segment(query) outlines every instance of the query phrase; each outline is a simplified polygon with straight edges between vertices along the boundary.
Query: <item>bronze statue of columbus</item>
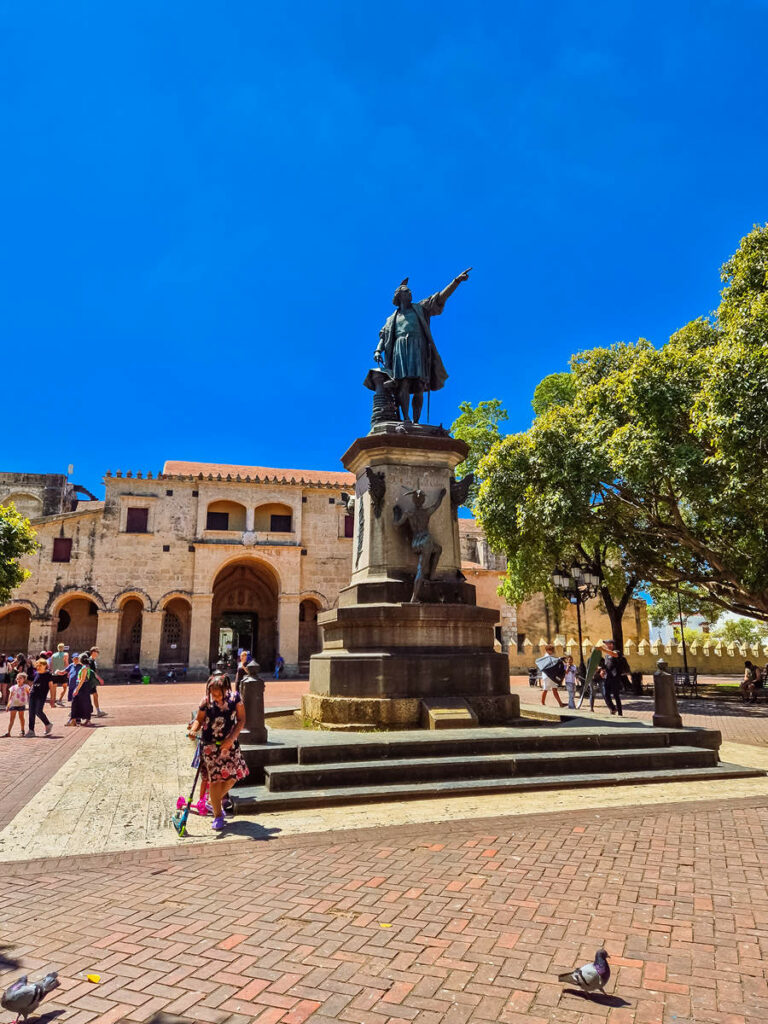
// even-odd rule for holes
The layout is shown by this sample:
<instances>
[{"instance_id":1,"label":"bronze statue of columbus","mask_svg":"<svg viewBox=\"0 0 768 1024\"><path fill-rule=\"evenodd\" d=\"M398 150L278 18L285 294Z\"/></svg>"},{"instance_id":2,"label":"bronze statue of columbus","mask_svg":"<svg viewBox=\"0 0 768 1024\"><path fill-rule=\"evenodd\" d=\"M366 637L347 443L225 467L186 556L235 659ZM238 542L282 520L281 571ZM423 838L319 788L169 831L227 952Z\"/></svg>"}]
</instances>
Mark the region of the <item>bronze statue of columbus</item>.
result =
<instances>
[{"instance_id":1,"label":"bronze statue of columbus","mask_svg":"<svg viewBox=\"0 0 768 1024\"><path fill-rule=\"evenodd\" d=\"M393 304L398 308L386 321L380 332L380 339L373 358L396 383L397 402L404 422L418 423L422 409L424 392L442 389L448 375L436 348L430 328L430 318L442 312L446 301L461 283L467 280L472 268L468 268L441 291L418 302L413 301L406 277L394 293ZM409 415L409 399L412 395L412 421Z\"/></svg>"}]
</instances>

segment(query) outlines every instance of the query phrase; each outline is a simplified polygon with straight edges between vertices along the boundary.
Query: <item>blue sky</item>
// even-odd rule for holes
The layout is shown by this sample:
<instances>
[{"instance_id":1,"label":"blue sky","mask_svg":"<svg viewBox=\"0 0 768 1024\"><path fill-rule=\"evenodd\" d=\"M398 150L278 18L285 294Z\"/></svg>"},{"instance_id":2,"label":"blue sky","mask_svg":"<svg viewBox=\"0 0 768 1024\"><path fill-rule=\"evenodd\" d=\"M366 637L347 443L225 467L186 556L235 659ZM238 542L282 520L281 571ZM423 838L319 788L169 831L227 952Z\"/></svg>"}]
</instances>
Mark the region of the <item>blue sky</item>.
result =
<instances>
[{"instance_id":1,"label":"blue sky","mask_svg":"<svg viewBox=\"0 0 768 1024\"><path fill-rule=\"evenodd\" d=\"M643 3L399 2L134 1L130 4L74 1L0 6L3 238L0 281L5 407L0 469L59 473L73 462L76 480L97 490L105 470L159 471L165 458L331 469L354 437L367 431L371 395L361 386L396 284L409 274L416 298L441 288L468 264L476 269L432 327L450 380L432 399L432 421L450 424L460 401L499 397L508 406L512 430L529 425L531 392L543 375L565 368L574 350L644 336L660 344L680 325L718 304L719 266L754 223L768 220L765 44L768 3L754 0Z\"/></svg>"}]
</instances>

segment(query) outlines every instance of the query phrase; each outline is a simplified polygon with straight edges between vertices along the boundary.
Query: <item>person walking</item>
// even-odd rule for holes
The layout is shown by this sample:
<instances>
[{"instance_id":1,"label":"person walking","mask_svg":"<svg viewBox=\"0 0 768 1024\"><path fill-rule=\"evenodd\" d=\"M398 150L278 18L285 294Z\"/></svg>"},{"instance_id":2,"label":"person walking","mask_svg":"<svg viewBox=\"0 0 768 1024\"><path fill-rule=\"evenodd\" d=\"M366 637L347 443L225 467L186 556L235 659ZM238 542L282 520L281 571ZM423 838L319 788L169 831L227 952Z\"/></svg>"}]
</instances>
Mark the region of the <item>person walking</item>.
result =
<instances>
[{"instance_id":1,"label":"person walking","mask_svg":"<svg viewBox=\"0 0 768 1024\"><path fill-rule=\"evenodd\" d=\"M576 709L575 700L575 690L577 675L577 671L572 655L567 655L565 659L565 672L564 681L568 696L568 709Z\"/></svg>"},{"instance_id":2,"label":"person walking","mask_svg":"<svg viewBox=\"0 0 768 1024\"><path fill-rule=\"evenodd\" d=\"M9 691L8 700L9 723L5 736L10 738L13 725L18 715L20 722L20 736L25 736L25 714L29 698L30 690L26 673L19 673Z\"/></svg>"},{"instance_id":3,"label":"person walking","mask_svg":"<svg viewBox=\"0 0 768 1024\"><path fill-rule=\"evenodd\" d=\"M605 701L612 715L623 716L621 697L622 677L630 675L630 667L620 648L618 648L614 640L608 640L602 646L604 656L600 663L600 668L603 684L603 693Z\"/></svg>"},{"instance_id":4,"label":"person walking","mask_svg":"<svg viewBox=\"0 0 768 1024\"><path fill-rule=\"evenodd\" d=\"M556 658L554 646L548 643L545 647L545 657L549 656L549 664L541 668L542 676L542 693L541 704L545 706L547 694L552 692L559 707L566 706L561 699L558 688L564 677L565 671L564 660Z\"/></svg>"},{"instance_id":5,"label":"person walking","mask_svg":"<svg viewBox=\"0 0 768 1024\"><path fill-rule=\"evenodd\" d=\"M206 697L200 705L197 714L188 731L189 738L195 738L201 731L202 745L202 761L201 778L209 783L209 794L214 814L212 825L213 831L221 831L224 826L225 818L222 801L235 783L247 777L249 772L239 746L238 737L245 723L245 708L240 694L232 691L228 676L212 675L206 685Z\"/></svg>"},{"instance_id":6,"label":"person walking","mask_svg":"<svg viewBox=\"0 0 768 1024\"><path fill-rule=\"evenodd\" d=\"M26 737L35 737L35 721L38 717L43 724L45 736L49 736L54 727L43 710L49 693L53 675L49 670L46 658L42 657L36 662L37 672L32 683L29 701L29 722Z\"/></svg>"},{"instance_id":7,"label":"person walking","mask_svg":"<svg viewBox=\"0 0 768 1024\"><path fill-rule=\"evenodd\" d=\"M283 673L285 668L285 662L283 658L280 653L278 653L275 660L274 679L278 680Z\"/></svg>"},{"instance_id":8,"label":"person walking","mask_svg":"<svg viewBox=\"0 0 768 1024\"><path fill-rule=\"evenodd\" d=\"M9 672L12 659L4 653L0 656L0 704L7 706L9 697Z\"/></svg>"},{"instance_id":9,"label":"person walking","mask_svg":"<svg viewBox=\"0 0 768 1024\"><path fill-rule=\"evenodd\" d=\"M80 658L81 664L72 698L70 717L67 726L79 726L92 727L91 719L93 712L93 707L91 697L92 692L90 678L93 671L89 656L84 654Z\"/></svg>"},{"instance_id":10,"label":"person walking","mask_svg":"<svg viewBox=\"0 0 768 1024\"><path fill-rule=\"evenodd\" d=\"M248 674L246 665L247 666L249 658L249 652L246 650L241 650L239 657L239 662L235 678L235 689L239 689L239 685L242 679Z\"/></svg>"},{"instance_id":11,"label":"person walking","mask_svg":"<svg viewBox=\"0 0 768 1024\"><path fill-rule=\"evenodd\" d=\"M103 685L103 680L98 676L97 669L97 662L100 652L97 647L92 647L89 652L89 659L91 671L90 680L90 693L93 704L96 709L96 717L104 717L108 714L100 708L98 689L98 685Z\"/></svg>"},{"instance_id":12,"label":"person walking","mask_svg":"<svg viewBox=\"0 0 768 1024\"><path fill-rule=\"evenodd\" d=\"M64 644L59 642L56 652L51 655L50 664L53 677L50 693L50 704L52 708L56 706L65 707L64 698L67 692L69 657Z\"/></svg>"}]
</instances>

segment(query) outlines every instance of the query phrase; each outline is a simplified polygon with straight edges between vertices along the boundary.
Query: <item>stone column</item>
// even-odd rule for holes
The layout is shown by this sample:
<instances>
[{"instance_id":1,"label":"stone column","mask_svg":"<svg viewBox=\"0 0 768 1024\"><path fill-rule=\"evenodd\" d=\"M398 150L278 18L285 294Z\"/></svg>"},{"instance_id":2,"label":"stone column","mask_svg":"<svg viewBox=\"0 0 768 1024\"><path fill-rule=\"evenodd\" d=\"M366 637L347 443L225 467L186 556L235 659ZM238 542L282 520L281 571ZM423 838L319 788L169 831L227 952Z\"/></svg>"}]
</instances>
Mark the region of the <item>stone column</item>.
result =
<instances>
[{"instance_id":1,"label":"stone column","mask_svg":"<svg viewBox=\"0 0 768 1024\"><path fill-rule=\"evenodd\" d=\"M299 650L299 595L287 595L283 594L280 599L278 614L278 637L279 651L285 662L285 675L294 675L298 672Z\"/></svg>"},{"instance_id":2,"label":"stone column","mask_svg":"<svg viewBox=\"0 0 768 1024\"><path fill-rule=\"evenodd\" d=\"M254 506L246 506L245 527L245 532L254 532L255 511Z\"/></svg>"},{"instance_id":3,"label":"stone column","mask_svg":"<svg viewBox=\"0 0 768 1024\"><path fill-rule=\"evenodd\" d=\"M110 612L98 611L96 645L99 649L99 668L110 670L115 667L117 641L119 628L120 612L116 611Z\"/></svg>"},{"instance_id":4,"label":"stone column","mask_svg":"<svg viewBox=\"0 0 768 1024\"><path fill-rule=\"evenodd\" d=\"M674 685L673 675L668 671L668 666L664 659L659 659L654 674L654 703L655 707L652 722L654 727L669 728L682 728L682 720L678 710Z\"/></svg>"},{"instance_id":5,"label":"stone column","mask_svg":"<svg viewBox=\"0 0 768 1024\"><path fill-rule=\"evenodd\" d=\"M240 691L243 697L246 717L245 726L240 735L243 743L258 744L267 744L267 730L265 724L264 697L265 682L259 675L259 664L252 660L247 666L247 675L241 680Z\"/></svg>"},{"instance_id":6,"label":"stone column","mask_svg":"<svg viewBox=\"0 0 768 1024\"><path fill-rule=\"evenodd\" d=\"M162 611L147 612L143 611L142 616L141 648L140 657L140 666L143 670L156 671L158 666L163 615Z\"/></svg>"},{"instance_id":7,"label":"stone column","mask_svg":"<svg viewBox=\"0 0 768 1024\"><path fill-rule=\"evenodd\" d=\"M31 617L28 644L28 650L22 653L32 653L35 657L42 651L54 650L54 638L56 634L57 618L41 617ZM14 655L20 652L13 652Z\"/></svg>"},{"instance_id":8,"label":"stone column","mask_svg":"<svg viewBox=\"0 0 768 1024\"><path fill-rule=\"evenodd\" d=\"M209 671L210 641L213 594L196 594L192 596L192 608L190 632L189 666L188 673L190 678L207 678Z\"/></svg>"}]
</instances>

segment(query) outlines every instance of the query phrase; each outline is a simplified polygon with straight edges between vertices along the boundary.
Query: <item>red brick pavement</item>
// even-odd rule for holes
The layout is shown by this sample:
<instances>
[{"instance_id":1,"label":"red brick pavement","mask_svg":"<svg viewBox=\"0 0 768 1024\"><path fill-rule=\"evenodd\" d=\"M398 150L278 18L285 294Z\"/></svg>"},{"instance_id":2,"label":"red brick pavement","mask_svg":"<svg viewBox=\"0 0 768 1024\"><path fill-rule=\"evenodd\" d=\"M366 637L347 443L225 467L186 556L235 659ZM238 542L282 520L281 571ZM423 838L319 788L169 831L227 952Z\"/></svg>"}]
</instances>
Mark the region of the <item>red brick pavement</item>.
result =
<instances>
[{"instance_id":1,"label":"red brick pavement","mask_svg":"<svg viewBox=\"0 0 768 1024\"><path fill-rule=\"evenodd\" d=\"M764 800L489 819L447 825L413 826L227 844L226 854L200 846L9 866L2 880L4 953L33 975L53 964L59 968L63 987L47 999L48 1012L66 1006L65 1024L147 1021L164 1012L191 1021L236 1024L486 1024L763 1024L768 1018L768 803ZM613 957L608 995L589 998L569 993L556 980L557 973L585 961L603 941ZM84 980L88 971L102 975L98 986Z\"/></svg>"}]
</instances>

